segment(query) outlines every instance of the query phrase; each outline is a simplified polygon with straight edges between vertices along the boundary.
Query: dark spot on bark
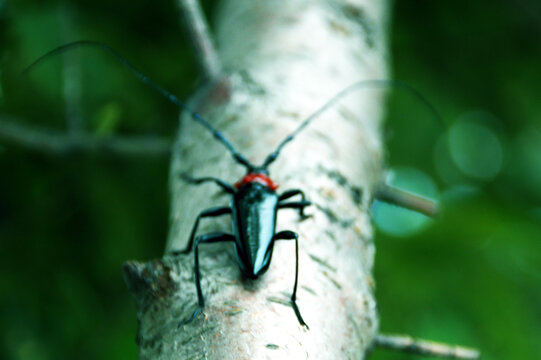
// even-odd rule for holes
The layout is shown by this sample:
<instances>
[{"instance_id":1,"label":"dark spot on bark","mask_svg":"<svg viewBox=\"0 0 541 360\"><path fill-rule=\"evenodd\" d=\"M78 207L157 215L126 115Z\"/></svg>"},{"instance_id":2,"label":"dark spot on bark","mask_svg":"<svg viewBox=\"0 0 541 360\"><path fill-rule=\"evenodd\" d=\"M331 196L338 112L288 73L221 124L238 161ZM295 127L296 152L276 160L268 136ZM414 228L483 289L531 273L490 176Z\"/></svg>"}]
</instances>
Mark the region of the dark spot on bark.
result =
<instances>
[{"instance_id":1,"label":"dark spot on bark","mask_svg":"<svg viewBox=\"0 0 541 360\"><path fill-rule=\"evenodd\" d=\"M307 286L301 285L301 288L308 292L309 293L315 296L317 296L317 293L311 288Z\"/></svg>"},{"instance_id":2,"label":"dark spot on bark","mask_svg":"<svg viewBox=\"0 0 541 360\"><path fill-rule=\"evenodd\" d=\"M249 91L252 96L258 95L262 96L266 94L266 91L264 87L256 81L253 78L248 71L240 71L239 74L242 80L246 86L248 88L245 90Z\"/></svg>"},{"instance_id":3,"label":"dark spot on bark","mask_svg":"<svg viewBox=\"0 0 541 360\"><path fill-rule=\"evenodd\" d=\"M362 333L361 328L359 324L354 318L349 312L347 317L352 326L354 331L357 338L361 344L364 342Z\"/></svg>"},{"instance_id":4,"label":"dark spot on bark","mask_svg":"<svg viewBox=\"0 0 541 360\"><path fill-rule=\"evenodd\" d=\"M147 339L144 339L141 335L141 337L138 344L141 349L149 348L155 350L158 354L162 354L163 349L161 345L163 340L161 334L160 334Z\"/></svg>"},{"instance_id":5,"label":"dark spot on bark","mask_svg":"<svg viewBox=\"0 0 541 360\"><path fill-rule=\"evenodd\" d=\"M231 306L238 307L239 303L240 302L236 299L228 299L223 302L224 307L225 306Z\"/></svg>"},{"instance_id":6,"label":"dark spot on bark","mask_svg":"<svg viewBox=\"0 0 541 360\"><path fill-rule=\"evenodd\" d=\"M200 107L199 111L204 112L205 109L212 106L213 107L223 104L229 101L231 96L232 89L231 88L231 80L229 76L225 76L214 82L208 86L201 101L199 101Z\"/></svg>"},{"instance_id":7,"label":"dark spot on bark","mask_svg":"<svg viewBox=\"0 0 541 360\"><path fill-rule=\"evenodd\" d=\"M352 196L356 204L360 205L362 202L362 189L358 187L351 187L350 190L352 194Z\"/></svg>"},{"instance_id":8,"label":"dark spot on bark","mask_svg":"<svg viewBox=\"0 0 541 360\"><path fill-rule=\"evenodd\" d=\"M270 303L271 302L279 304L286 306L291 306L291 304L289 300L284 299L276 297L267 297L267 299Z\"/></svg>"},{"instance_id":9,"label":"dark spot on bark","mask_svg":"<svg viewBox=\"0 0 541 360\"><path fill-rule=\"evenodd\" d=\"M201 326L201 327L195 329L191 332L190 336L186 337L180 344L181 347L184 346L198 338L201 338L202 335L206 333L212 332L216 330L218 326L216 325L207 325L207 323L203 322Z\"/></svg>"},{"instance_id":10,"label":"dark spot on bark","mask_svg":"<svg viewBox=\"0 0 541 360\"><path fill-rule=\"evenodd\" d=\"M342 219L338 218L336 214L333 211L326 207L316 204L314 204L319 210L325 214L331 223L336 224L341 227L344 228L349 228L352 224L353 223L353 219Z\"/></svg>"},{"instance_id":11,"label":"dark spot on bark","mask_svg":"<svg viewBox=\"0 0 541 360\"><path fill-rule=\"evenodd\" d=\"M344 24L341 23L334 20L330 20L329 23L332 29L337 32L343 35L349 36L351 33Z\"/></svg>"},{"instance_id":12,"label":"dark spot on bark","mask_svg":"<svg viewBox=\"0 0 541 360\"><path fill-rule=\"evenodd\" d=\"M336 240L335 236L333 232L327 229L325 231L324 229L324 233L328 236L327 237L330 239L334 241L336 241Z\"/></svg>"},{"instance_id":13,"label":"dark spot on bark","mask_svg":"<svg viewBox=\"0 0 541 360\"><path fill-rule=\"evenodd\" d=\"M349 183L345 176L339 172L334 170L330 170L323 168L319 169L326 174L330 178L336 182L339 185L349 191L351 197L355 204L360 205L362 202L363 191L362 188L356 186Z\"/></svg>"},{"instance_id":14,"label":"dark spot on bark","mask_svg":"<svg viewBox=\"0 0 541 360\"><path fill-rule=\"evenodd\" d=\"M278 111L277 109L277 115L281 117L288 117L294 119L299 119L301 118L301 114L293 110L283 110L279 109Z\"/></svg>"},{"instance_id":15,"label":"dark spot on bark","mask_svg":"<svg viewBox=\"0 0 541 360\"><path fill-rule=\"evenodd\" d=\"M325 271L322 272L322 273L337 289L341 290L342 288L341 284L333 277L328 273Z\"/></svg>"},{"instance_id":16,"label":"dark spot on bark","mask_svg":"<svg viewBox=\"0 0 541 360\"><path fill-rule=\"evenodd\" d=\"M326 215L330 222L335 223L339 222L338 221L338 219L336 215L329 209L325 207L320 206L316 204L316 207Z\"/></svg>"},{"instance_id":17,"label":"dark spot on bark","mask_svg":"<svg viewBox=\"0 0 541 360\"><path fill-rule=\"evenodd\" d=\"M283 18L283 23L287 25L292 25L298 22L299 19L298 16L292 15L288 15Z\"/></svg>"},{"instance_id":18,"label":"dark spot on bark","mask_svg":"<svg viewBox=\"0 0 541 360\"><path fill-rule=\"evenodd\" d=\"M267 343L266 348L273 350L275 350L279 349L279 346L275 344L268 344Z\"/></svg>"},{"instance_id":19,"label":"dark spot on bark","mask_svg":"<svg viewBox=\"0 0 541 360\"><path fill-rule=\"evenodd\" d=\"M372 318L366 317L365 321L368 327L371 328L373 327L373 323L371 319Z\"/></svg>"},{"instance_id":20,"label":"dark spot on bark","mask_svg":"<svg viewBox=\"0 0 541 360\"><path fill-rule=\"evenodd\" d=\"M326 261L320 258L315 255L311 254L309 254L309 257L320 265L332 271L332 272L336 272L337 269Z\"/></svg>"},{"instance_id":21,"label":"dark spot on bark","mask_svg":"<svg viewBox=\"0 0 541 360\"><path fill-rule=\"evenodd\" d=\"M124 276L129 289L134 296L138 310L143 312L148 311L150 306L155 303L155 299L163 299L172 295L177 291L178 285L171 277L172 268L166 265L160 260L155 260L145 264L134 262L125 263L123 268L124 272Z\"/></svg>"},{"instance_id":22,"label":"dark spot on bark","mask_svg":"<svg viewBox=\"0 0 541 360\"><path fill-rule=\"evenodd\" d=\"M224 313L227 316L234 316L239 314L243 312L243 309L239 308L237 308L229 310Z\"/></svg>"},{"instance_id":23,"label":"dark spot on bark","mask_svg":"<svg viewBox=\"0 0 541 360\"><path fill-rule=\"evenodd\" d=\"M364 8L351 4L344 4L341 8L342 12L346 18L352 21L360 26L363 32L366 45L370 48L374 48L376 43L375 38L375 27L372 21L363 9Z\"/></svg>"}]
</instances>

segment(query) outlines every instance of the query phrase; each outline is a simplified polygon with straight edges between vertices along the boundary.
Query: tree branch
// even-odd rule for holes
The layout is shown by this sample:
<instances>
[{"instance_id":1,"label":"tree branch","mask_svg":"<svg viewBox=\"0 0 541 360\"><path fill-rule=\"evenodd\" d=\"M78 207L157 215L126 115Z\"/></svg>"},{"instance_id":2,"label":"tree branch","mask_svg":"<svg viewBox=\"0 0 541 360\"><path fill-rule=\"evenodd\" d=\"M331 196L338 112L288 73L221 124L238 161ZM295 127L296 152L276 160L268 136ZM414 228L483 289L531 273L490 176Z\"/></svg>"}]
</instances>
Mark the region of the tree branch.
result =
<instances>
[{"instance_id":1,"label":"tree branch","mask_svg":"<svg viewBox=\"0 0 541 360\"><path fill-rule=\"evenodd\" d=\"M204 77L208 79L216 79L221 73L222 69L221 64L216 51L213 40L208 30L208 25L199 3L197 0L176 0L184 21L183 22L190 38L191 38L196 58Z\"/></svg>"},{"instance_id":2,"label":"tree branch","mask_svg":"<svg viewBox=\"0 0 541 360\"><path fill-rule=\"evenodd\" d=\"M478 350L454 345L450 345L442 343L413 338L409 336L399 335L380 335L375 338L373 346L381 348L399 351L413 354L438 357L450 359L464 359L473 360L481 358Z\"/></svg>"},{"instance_id":3,"label":"tree branch","mask_svg":"<svg viewBox=\"0 0 541 360\"><path fill-rule=\"evenodd\" d=\"M333 359L362 358L377 332L378 322L371 274L374 250L368 209L374 187L381 177L382 153L381 128L383 92L366 90L350 94L318 118L283 149L281 155L269 169L271 178L280 184L280 191L299 187L315 206L306 209L309 218L302 220L296 211L279 211L277 231L290 230L299 234L299 268L297 305L310 330L301 327L290 302L295 274L295 243L288 241L276 241L268 273L254 281L242 278L235 258L234 243L202 244L199 254L202 293L206 301L201 314L191 322L179 327L179 323L191 317L198 303L194 280L194 253L176 256L168 255L184 248L198 213L209 207L226 205L232 200L213 184L191 185L182 180L179 174L217 177L232 184L246 173L204 127L185 116L181 120L171 165L171 227L164 257L144 264L130 262L125 269L126 280L137 301L139 359L294 359L317 358ZM307 117L340 91L358 80L386 78L385 20L388 13L387 0L354 0L345 2L300 0L225 0L220 5L216 28L221 60L232 75L197 92L190 103L251 162L259 164ZM201 221L198 234L232 231L229 217Z\"/></svg>"},{"instance_id":4,"label":"tree branch","mask_svg":"<svg viewBox=\"0 0 541 360\"><path fill-rule=\"evenodd\" d=\"M384 184L376 189L374 196L375 199L394 205L418 212L433 218L438 216L440 211L437 203L421 196L409 192Z\"/></svg>"},{"instance_id":5,"label":"tree branch","mask_svg":"<svg viewBox=\"0 0 541 360\"><path fill-rule=\"evenodd\" d=\"M62 88L64 96L66 118L67 122L68 134L72 136L81 135L84 131L81 96L82 92L81 83L81 73L79 52L66 52L61 55L62 59ZM78 37L76 33L71 6L67 4L63 4L60 9L59 14L61 29L61 35L64 43L68 43L72 39Z\"/></svg>"},{"instance_id":6,"label":"tree branch","mask_svg":"<svg viewBox=\"0 0 541 360\"><path fill-rule=\"evenodd\" d=\"M142 155L157 156L161 156L168 155L171 151L172 142L168 139L159 137L101 137L87 134L67 135L60 132L35 127L21 124L4 116L0 116L0 139L21 146L34 150L41 151L56 155L72 153L82 151L92 153L103 153L124 156L138 156Z\"/></svg>"}]
</instances>

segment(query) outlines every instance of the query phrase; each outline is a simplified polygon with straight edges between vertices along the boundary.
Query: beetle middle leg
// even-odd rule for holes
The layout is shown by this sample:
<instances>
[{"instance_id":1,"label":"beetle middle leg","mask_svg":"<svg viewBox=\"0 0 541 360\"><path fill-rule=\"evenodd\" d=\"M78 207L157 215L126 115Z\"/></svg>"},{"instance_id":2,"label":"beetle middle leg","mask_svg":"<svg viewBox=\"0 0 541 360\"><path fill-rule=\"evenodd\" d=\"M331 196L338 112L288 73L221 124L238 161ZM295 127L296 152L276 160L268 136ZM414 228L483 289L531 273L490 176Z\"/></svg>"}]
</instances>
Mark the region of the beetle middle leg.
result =
<instances>
[{"instance_id":1,"label":"beetle middle leg","mask_svg":"<svg viewBox=\"0 0 541 360\"><path fill-rule=\"evenodd\" d=\"M304 215L304 208L313 204L309 201L305 200L302 200L304 201L279 203L278 205L278 209L285 209L287 208L298 209L301 217L303 219L307 218L309 216Z\"/></svg>"},{"instance_id":2,"label":"beetle middle leg","mask_svg":"<svg viewBox=\"0 0 541 360\"><path fill-rule=\"evenodd\" d=\"M194 254L194 275L196 288L198 300L198 305L196 309L190 318L186 320L181 321L179 325L180 326L187 324L194 320L204 307L205 305L204 297L202 292L200 280L199 262L198 249L200 244L206 244L220 242L228 242L226 241L234 242L235 238L233 235L225 233L212 233L199 236L195 239Z\"/></svg>"},{"instance_id":3,"label":"beetle middle leg","mask_svg":"<svg viewBox=\"0 0 541 360\"><path fill-rule=\"evenodd\" d=\"M192 228L190 235L189 242L184 250L173 252L176 254L186 254L190 252L192 248L196 232L199 225L200 219L206 217L217 217L222 215L231 214L232 212L231 207L213 207L203 211L198 215L196 220Z\"/></svg>"},{"instance_id":4,"label":"beetle middle leg","mask_svg":"<svg viewBox=\"0 0 541 360\"><path fill-rule=\"evenodd\" d=\"M281 202L290 198L297 195L301 195L301 201L299 202L279 204L279 208L295 208L299 209L299 213L302 218L304 218L305 217L304 212L304 207L308 206L312 203L305 199L305 195L303 191L299 189L292 189L286 191L279 196L279 202ZM301 204L299 203L303 203L307 205L301 206L286 206L289 204Z\"/></svg>"},{"instance_id":5,"label":"beetle middle leg","mask_svg":"<svg viewBox=\"0 0 541 360\"><path fill-rule=\"evenodd\" d=\"M301 195L301 198L304 202L305 198L305 195L303 191L299 189L289 189L291 190L287 190L283 193L279 195L279 201L287 200L288 199L296 195Z\"/></svg>"},{"instance_id":6,"label":"beetle middle leg","mask_svg":"<svg viewBox=\"0 0 541 360\"><path fill-rule=\"evenodd\" d=\"M295 275L295 280L293 290L291 297L291 303L296 316L301 326L303 326L309 329L308 325L306 324L301 315L298 307L296 303L296 296L298 280L298 270L299 266L298 265L299 261L298 240L298 234L294 232L290 231L282 231L275 234L273 240L295 240L295 247L296 245L295 252L296 256Z\"/></svg>"}]
</instances>

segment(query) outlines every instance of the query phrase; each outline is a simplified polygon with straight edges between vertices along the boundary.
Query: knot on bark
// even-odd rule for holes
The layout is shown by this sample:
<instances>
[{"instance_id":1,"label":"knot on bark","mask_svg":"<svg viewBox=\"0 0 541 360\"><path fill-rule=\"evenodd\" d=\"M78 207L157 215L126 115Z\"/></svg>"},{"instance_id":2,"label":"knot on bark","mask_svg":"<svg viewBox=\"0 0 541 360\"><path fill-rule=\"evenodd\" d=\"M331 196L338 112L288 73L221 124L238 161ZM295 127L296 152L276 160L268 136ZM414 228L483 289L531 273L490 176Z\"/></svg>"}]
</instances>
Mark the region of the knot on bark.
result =
<instances>
[{"instance_id":1,"label":"knot on bark","mask_svg":"<svg viewBox=\"0 0 541 360\"><path fill-rule=\"evenodd\" d=\"M154 301L168 298L174 294L178 289L178 282L175 278L175 269L169 264L164 263L164 261L158 259L146 263L142 263L135 261L126 262L123 266L123 272L125 281L129 289L136 301L138 309L141 310Z\"/></svg>"}]
</instances>

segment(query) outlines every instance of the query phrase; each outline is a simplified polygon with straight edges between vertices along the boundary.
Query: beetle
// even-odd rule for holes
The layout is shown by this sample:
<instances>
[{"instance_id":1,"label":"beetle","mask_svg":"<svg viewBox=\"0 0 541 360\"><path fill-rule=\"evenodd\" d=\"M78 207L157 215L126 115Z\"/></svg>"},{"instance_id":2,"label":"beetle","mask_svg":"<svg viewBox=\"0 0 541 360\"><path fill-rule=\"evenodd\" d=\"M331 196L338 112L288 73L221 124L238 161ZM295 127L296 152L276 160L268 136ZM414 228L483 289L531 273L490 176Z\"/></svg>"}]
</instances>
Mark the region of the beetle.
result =
<instances>
[{"instance_id":1,"label":"beetle","mask_svg":"<svg viewBox=\"0 0 541 360\"><path fill-rule=\"evenodd\" d=\"M291 299L291 305L301 326L308 327L301 315L296 302L296 294L298 282L298 234L289 230L276 232L276 223L278 210L289 208L297 209L302 219L304 215L304 209L311 204L305 197L304 191L297 189L290 189L278 195L277 191L278 185L269 177L267 168L277 157L279 150L268 156L264 163L260 166L255 166L251 164L244 158L239 162L247 167L247 173L233 186L222 180L212 177L194 178L184 175L186 181L193 184L200 184L206 182L214 182L225 192L231 195L231 201L229 206L208 208L198 215L191 231L187 248L174 254L185 254L194 249L195 266L195 282L198 300L198 306L191 317L180 324L186 324L193 320L203 308L205 303L201 288L200 278L198 246L205 243L226 242L233 242L238 264L242 274L249 279L256 279L268 270L271 261L275 240L295 240L295 279ZM223 233L212 233L195 237L201 218L222 216L228 215L232 216L233 234ZM298 194L302 197L300 201L287 201Z\"/></svg>"},{"instance_id":2,"label":"beetle","mask_svg":"<svg viewBox=\"0 0 541 360\"><path fill-rule=\"evenodd\" d=\"M276 232L277 212L282 209L297 209L301 218L305 218L304 209L312 204L301 189L290 189L278 195L277 190L278 186L269 176L268 167L277 159L285 145L294 139L310 123L342 98L359 89L369 87L399 87L407 90L428 107L435 116L440 118L430 103L418 92L406 84L391 80L366 80L355 82L338 93L300 123L296 129L282 140L274 151L269 154L261 165L253 165L236 149L226 137L199 114L192 110L171 93L159 86L138 70L129 62L106 44L93 41L76 41L53 49L30 64L22 73L26 73L43 60L80 46L96 47L112 55L141 81L151 87L178 107L210 132L216 140L223 144L231 154L236 162L244 166L248 172L233 185L214 177L193 178L186 174L179 175L188 183L196 185L209 182L214 183L231 196L230 205L209 208L199 213L192 228L186 248L173 254L186 254L194 249L194 278L198 301L197 308L189 318L180 322L179 326L192 322L206 305L201 287L199 263L199 245L220 242L233 242L238 266L244 277L256 279L267 271L270 265L275 242L279 240L295 240L295 276L292 294L290 299L292 307L300 325L308 329L296 302L296 294L298 283L299 255L298 234L290 230ZM213 233L196 236L200 219L217 217L230 214L232 221L232 234L224 233ZM300 196L300 200L290 201L294 196Z\"/></svg>"}]
</instances>

